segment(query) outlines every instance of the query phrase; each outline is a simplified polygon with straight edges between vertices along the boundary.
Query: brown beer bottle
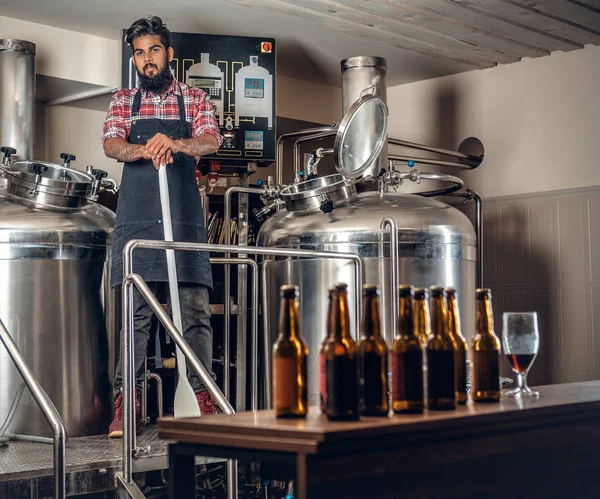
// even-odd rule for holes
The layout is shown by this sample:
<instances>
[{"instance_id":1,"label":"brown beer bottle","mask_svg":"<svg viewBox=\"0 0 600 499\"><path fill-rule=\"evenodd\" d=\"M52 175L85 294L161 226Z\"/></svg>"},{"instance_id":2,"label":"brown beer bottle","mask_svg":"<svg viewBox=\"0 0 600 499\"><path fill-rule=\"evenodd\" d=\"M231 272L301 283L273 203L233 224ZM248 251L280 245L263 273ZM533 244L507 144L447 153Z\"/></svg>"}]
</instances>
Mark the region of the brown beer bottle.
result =
<instances>
[{"instance_id":1,"label":"brown beer bottle","mask_svg":"<svg viewBox=\"0 0 600 499\"><path fill-rule=\"evenodd\" d=\"M429 335L431 331L428 301L428 291L424 288L414 288L414 326L420 341L422 348L426 347Z\"/></svg>"},{"instance_id":2,"label":"brown beer bottle","mask_svg":"<svg viewBox=\"0 0 600 499\"><path fill-rule=\"evenodd\" d=\"M431 333L427 342L428 394L428 410L451 410L456 409L455 367L455 347L454 342L448 331L448 323L445 292L443 288L433 285L430 289L431 303Z\"/></svg>"},{"instance_id":3,"label":"brown beer bottle","mask_svg":"<svg viewBox=\"0 0 600 499\"><path fill-rule=\"evenodd\" d=\"M281 302L280 309L280 328L279 335L273 347L273 387L275 416L279 418L306 417L307 409L307 361L309 353L307 345L300 332L300 319L298 303L298 287L294 285L283 285L280 289Z\"/></svg>"},{"instance_id":4,"label":"brown beer bottle","mask_svg":"<svg viewBox=\"0 0 600 499\"><path fill-rule=\"evenodd\" d=\"M358 381L357 370L357 349L355 341L351 338L347 290L347 284L337 284L333 298L329 323L331 328L329 339L326 344L324 351L326 367L326 414L329 420L359 420L359 412Z\"/></svg>"},{"instance_id":5,"label":"brown beer bottle","mask_svg":"<svg viewBox=\"0 0 600 499\"><path fill-rule=\"evenodd\" d=\"M394 413L421 413L424 407L423 374L423 351L414 327L413 312L413 304L414 292L412 286L401 285L399 289L399 311L397 332L392 345L391 363L392 367L392 406Z\"/></svg>"},{"instance_id":6,"label":"brown beer bottle","mask_svg":"<svg viewBox=\"0 0 600 499\"><path fill-rule=\"evenodd\" d=\"M359 398L360 414L366 416L387 416L389 412L388 383L388 349L385 340L381 335L381 328L379 298L379 290L377 285L367 284L363 286L362 302L362 314L361 335L357 347L357 352L359 380Z\"/></svg>"},{"instance_id":7,"label":"brown beer bottle","mask_svg":"<svg viewBox=\"0 0 600 499\"><path fill-rule=\"evenodd\" d=\"M494 327L490 289L476 289L476 333L472 343L472 397L474 402L499 402L501 396L500 385L500 371L499 367L500 353L500 342L494 331Z\"/></svg>"},{"instance_id":8,"label":"brown beer bottle","mask_svg":"<svg viewBox=\"0 0 600 499\"><path fill-rule=\"evenodd\" d=\"M468 399L467 388L467 357L468 345L461 331L461 327L458 302L456 295L456 290L450 287L445 289L447 297L448 325L449 334L451 335L455 343L455 369L456 391L456 397L458 405L465 405Z\"/></svg>"},{"instance_id":9,"label":"brown beer bottle","mask_svg":"<svg viewBox=\"0 0 600 499\"><path fill-rule=\"evenodd\" d=\"M319 351L319 382L320 404L320 409L321 413L325 413L326 389L326 372L325 351L325 347L331 335L331 330L330 319L332 315L332 308L333 298L336 288L333 286L328 289L328 312L327 314L328 320L325 338L321 344Z\"/></svg>"}]
</instances>

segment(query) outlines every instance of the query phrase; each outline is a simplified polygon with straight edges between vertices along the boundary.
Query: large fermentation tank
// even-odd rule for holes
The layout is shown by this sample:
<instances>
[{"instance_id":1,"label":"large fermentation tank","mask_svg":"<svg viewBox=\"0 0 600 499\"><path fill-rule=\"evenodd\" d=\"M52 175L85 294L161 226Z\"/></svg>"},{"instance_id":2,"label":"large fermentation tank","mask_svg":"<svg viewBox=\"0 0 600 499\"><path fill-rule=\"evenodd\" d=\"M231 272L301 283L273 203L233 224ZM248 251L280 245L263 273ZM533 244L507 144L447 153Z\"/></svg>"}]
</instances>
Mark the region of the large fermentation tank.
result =
<instances>
[{"instance_id":1,"label":"large fermentation tank","mask_svg":"<svg viewBox=\"0 0 600 499\"><path fill-rule=\"evenodd\" d=\"M392 288L392 270L398 266L398 283L424 287L438 285L457 288L463 332L468 340L473 336L475 325L475 293L477 266L477 243L475 230L467 217L457 209L432 198L411 194L403 194L392 191L384 176L373 178L374 168L378 168L386 146L388 114L387 105L376 88L373 67L367 67L365 75L356 67L344 71L345 85L349 87L348 77L354 73L359 80L353 90L359 97L347 110L338 127L332 154L338 173L285 187L278 193L286 208L279 211L262 226L257 237L257 245L275 248L287 248L357 254L363 261L363 283L379 284L381 294L382 332L390 346L395 334L393 326L395 313L393 297L397 291ZM352 334L356 339L356 285L355 266L351 260L314 258L277 258L264 262L266 294L263 298L266 335L272 345L278 333L278 317L279 287L284 284L295 284L300 287L301 327L311 352L316 353L326 334L328 299L328 288L339 282L348 283ZM310 355L308 373L309 404L318 404L318 356ZM397 225L397 262L391 260L391 229L388 223L381 225L385 218L394 220ZM362 85L367 85L370 92L357 92Z\"/></svg>"},{"instance_id":2,"label":"large fermentation tank","mask_svg":"<svg viewBox=\"0 0 600 499\"><path fill-rule=\"evenodd\" d=\"M294 248L354 253L362 257L364 266L364 282L379 284L381 292L382 328L386 339L390 345L394 334L391 319L391 290L390 229L380 229L380 223L386 216L395 218L398 225L398 251L399 283L425 287L433 285L454 286L458 291L463 331L468 340L474 332L475 314L476 239L474 229L467 217L456 209L436 200L408 194L364 192L343 201L337 201L337 207L330 213L323 213L317 205L313 209L294 211L282 210L265 223L258 234L257 245L278 248ZM278 260L265 263L268 294L265 298L267 314L268 334L272 345L278 332L278 293L281 285L291 283L300 286L300 299L302 330L311 352L317 352L326 332L326 319L329 287L338 282L348 283L352 331L355 338L355 268L352 261L348 260L310 258ZM309 357L309 399L312 404L318 403L318 374L317 355ZM343 182L339 174L309 182ZM312 196L318 199L319 193Z\"/></svg>"},{"instance_id":3,"label":"large fermentation tank","mask_svg":"<svg viewBox=\"0 0 600 499\"><path fill-rule=\"evenodd\" d=\"M16 161L5 172L7 188L0 190L0 316L31 370L60 413L70 437L104 433L107 429L112 413L111 387L108 370L109 356L105 315L112 316L111 307L115 300L104 278L109 275L108 260L114 220L114 213L89 199L95 180L88 174L53 164L30 161ZM51 429L26 389L8 432L14 433L51 436ZM0 424L6 418L22 380L5 349L0 346Z\"/></svg>"},{"instance_id":4,"label":"large fermentation tank","mask_svg":"<svg viewBox=\"0 0 600 499\"><path fill-rule=\"evenodd\" d=\"M34 158L35 136L35 61L36 45L30 42L12 39L0 39L0 144L7 145L16 149L19 158Z\"/></svg>"}]
</instances>

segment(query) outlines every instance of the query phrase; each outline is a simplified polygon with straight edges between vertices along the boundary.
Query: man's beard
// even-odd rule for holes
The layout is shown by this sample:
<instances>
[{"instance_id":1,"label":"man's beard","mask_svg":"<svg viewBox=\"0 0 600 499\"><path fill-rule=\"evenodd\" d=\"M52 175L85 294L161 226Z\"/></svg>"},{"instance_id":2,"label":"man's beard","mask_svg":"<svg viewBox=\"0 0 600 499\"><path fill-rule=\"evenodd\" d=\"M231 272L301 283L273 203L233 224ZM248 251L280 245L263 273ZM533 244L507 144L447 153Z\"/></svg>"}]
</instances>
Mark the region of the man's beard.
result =
<instances>
[{"instance_id":1,"label":"man's beard","mask_svg":"<svg viewBox=\"0 0 600 499\"><path fill-rule=\"evenodd\" d=\"M148 67L153 66L158 69L158 66L151 64L146 64L144 67L142 72L136 69L138 73L140 87L146 91L159 94L168 88L171 82L172 76L168 62L169 61L165 61L165 66L154 76L150 77L145 75L145 72Z\"/></svg>"}]
</instances>

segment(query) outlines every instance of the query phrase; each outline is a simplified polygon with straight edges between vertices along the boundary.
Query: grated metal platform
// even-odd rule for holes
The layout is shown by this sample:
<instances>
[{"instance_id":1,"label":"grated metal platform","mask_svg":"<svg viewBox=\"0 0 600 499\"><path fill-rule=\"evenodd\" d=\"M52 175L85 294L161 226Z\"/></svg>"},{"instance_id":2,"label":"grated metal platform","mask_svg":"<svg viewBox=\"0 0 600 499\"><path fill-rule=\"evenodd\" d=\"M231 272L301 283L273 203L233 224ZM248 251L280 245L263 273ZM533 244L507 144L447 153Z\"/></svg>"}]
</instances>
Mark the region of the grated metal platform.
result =
<instances>
[{"instance_id":1,"label":"grated metal platform","mask_svg":"<svg viewBox=\"0 0 600 499\"><path fill-rule=\"evenodd\" d=\"M114 490L114 472L120 469L122 461L122 439L110 439L105 435L71 438L66 445L66 483L67 495L75 495ZM34 498L53 497L53 446L49 444L12 441L6 446L0 447L0 498ZM157 429L153 424L142 428L137 437L137 448L149 447L149 452L133 460L133 472L137 473L168 469L168 441L159 439ZM224 461L222 459L204 458L200 457L196 461L197 465Z\"/></svg>"}]
</instances>

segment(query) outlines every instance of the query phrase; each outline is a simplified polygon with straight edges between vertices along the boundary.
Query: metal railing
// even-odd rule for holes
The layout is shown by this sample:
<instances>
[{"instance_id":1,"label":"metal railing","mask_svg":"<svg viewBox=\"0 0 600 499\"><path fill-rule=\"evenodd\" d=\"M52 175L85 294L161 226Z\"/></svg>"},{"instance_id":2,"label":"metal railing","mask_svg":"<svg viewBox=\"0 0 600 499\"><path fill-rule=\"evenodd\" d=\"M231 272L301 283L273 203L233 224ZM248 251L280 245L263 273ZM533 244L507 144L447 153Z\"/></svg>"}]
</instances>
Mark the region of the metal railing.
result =
<instances>
[{"instance_id":1,"label":"metal railing","mask_svg":"<svg viewBox=\"0 0 600 499\"><path fill-rule=\"evenodd\" d=\"M68 437L66 430L59 413L54 405L46 393L41 387L33 374L25 362L11 336L0 319L0 339L5 347L42 413L52 428L54 435L54 477L55 481L54 494L55 498L60 499L65 498L65 445Z\"/></svg>"},{"instance_id":2,"label":"metal railing","mask_svg":"<svg viewBox=\"0 0 600 499\"><path fill-rule=\"evenodd\" d=\"M231 347L230 333L231 315L231 305L230 296L231 292L230 269L230 265L225 262L224 269L224 331L223 344L224 356L223 379L223 391L228 400L230 396L230 369ZM243 194L263 194L264 190L257 188L236 186L228 188L224 197L224 238L227 246L231 244L231 201L232 195L236 193ZM226 260L230 258L230 253L226 252L224 256ZM242 246L234 245L231 247L242 248ZM239 250L235 253L241 253Z\"/></svg>"}]
</instances>

